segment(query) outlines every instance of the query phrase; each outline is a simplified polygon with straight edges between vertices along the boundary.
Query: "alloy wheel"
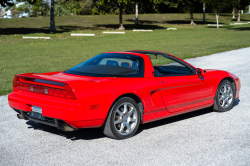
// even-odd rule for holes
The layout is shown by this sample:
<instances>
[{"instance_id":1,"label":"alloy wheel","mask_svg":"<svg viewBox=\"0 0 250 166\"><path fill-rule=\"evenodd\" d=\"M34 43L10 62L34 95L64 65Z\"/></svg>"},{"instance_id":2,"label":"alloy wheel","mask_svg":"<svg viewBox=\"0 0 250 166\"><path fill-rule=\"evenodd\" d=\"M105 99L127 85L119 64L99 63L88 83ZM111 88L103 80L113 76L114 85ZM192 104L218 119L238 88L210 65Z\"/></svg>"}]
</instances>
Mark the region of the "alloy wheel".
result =
<instances>
[{"instance_id":1,"label":"alloy wheel","mask_svg":"<svg viewBox=\"0 0 250 166\"><path fill-rule=\"evenodd\" d=\"M127 135L134 131L135 128L138 122L138 118L136 109L134 105L132 103L128 102L123 102L125 103L121 103L117 108L114 115L114 126L117 132L122 135Z\"/></svg>"},{"instance_id":2,"label":"alloy wheel","mask_svg":"<svg viewBox=\"0 0 250 166\"><path fill-rule=\"evenodd\" d=\"M232 87L228 84L224 84L221 88L219 92L219 103L222 108L228 108L231 104L233 100L233 92Z\"/></svg>"}]
</instances>

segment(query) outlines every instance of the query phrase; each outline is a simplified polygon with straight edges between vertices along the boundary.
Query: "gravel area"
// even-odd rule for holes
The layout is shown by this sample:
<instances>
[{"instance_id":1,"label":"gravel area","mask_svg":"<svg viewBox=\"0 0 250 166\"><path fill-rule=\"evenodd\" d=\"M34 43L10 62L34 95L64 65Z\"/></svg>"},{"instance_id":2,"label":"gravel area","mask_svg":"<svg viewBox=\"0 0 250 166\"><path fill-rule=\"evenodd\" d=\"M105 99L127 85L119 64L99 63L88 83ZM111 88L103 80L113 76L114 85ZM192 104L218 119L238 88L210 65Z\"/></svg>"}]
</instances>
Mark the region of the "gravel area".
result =
<instances>
[{"instance_id":1,"label":"gravel area","mask_svg":"<svg viewBox=\"0 0 250 166\"><path fill-rule=\"evenodd\" d=\"M0 165L77 165L175 165L217 165L226 166L250 165L250 106L249 101L250 95L249 91L250 87L250 48L246 48L187 60L190 63L197 67L205 69L219 69L231 72L239 77L242 84L242 88L240 94L240 100L235 102L234 106L230 111L223 113L212 112L212 109L205 109L190 113L146 124L140 126L136 135L129 139L123 140L116 140L110 139L104 136L100 129L83 129L69 133L62 132L53 127L29 121L20 120L16 117L16 113L8 106L7 96L0 96Z\"/></svg>"}]
</instances>

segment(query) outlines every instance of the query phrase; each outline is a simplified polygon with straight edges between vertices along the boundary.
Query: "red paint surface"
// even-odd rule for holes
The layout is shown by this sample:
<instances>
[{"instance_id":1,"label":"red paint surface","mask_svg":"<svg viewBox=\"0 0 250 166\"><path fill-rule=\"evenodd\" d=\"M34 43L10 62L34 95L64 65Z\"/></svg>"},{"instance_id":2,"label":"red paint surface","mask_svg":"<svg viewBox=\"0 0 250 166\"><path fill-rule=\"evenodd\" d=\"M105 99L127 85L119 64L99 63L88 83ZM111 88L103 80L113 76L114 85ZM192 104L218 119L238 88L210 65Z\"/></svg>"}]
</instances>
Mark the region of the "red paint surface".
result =
<instances>
[{"instance_id":1,"label":"red paint surface","mask_svg":"<svg viewBox=\"0 0 250 166\"><path fill-rule=\"evenodd\" d=\"M76 99L69 99L52 96L16 89L14 88L12 93L8 97L10 107L26 111L31 111L30 106L32 105L41 107L43 116L59 119L76 128L100 127L104 122L112 105L116 99L123 95L130 94L137 95L141 100L144 108L143 123L152 121L188 112L207 107L212 106L218 85L223 79L229 77L233 79L236 85L236 98L239 98L240 82L238 77L225 71L213 70L207 70L202 77L198 75L181 76L155 77L153 74L154 70L150 58L145 54L122 52L125 54L131 54L143 57L145 65L144 74L144 78L126 78L104 77L92 77L67 74L61 72L41 73L43 74L32 73L18 74L17 77L25 77L41 79L63 83L70 86L75 95ZM95 109L90 109L95 105Z\"/></svg>"}]
</instances>

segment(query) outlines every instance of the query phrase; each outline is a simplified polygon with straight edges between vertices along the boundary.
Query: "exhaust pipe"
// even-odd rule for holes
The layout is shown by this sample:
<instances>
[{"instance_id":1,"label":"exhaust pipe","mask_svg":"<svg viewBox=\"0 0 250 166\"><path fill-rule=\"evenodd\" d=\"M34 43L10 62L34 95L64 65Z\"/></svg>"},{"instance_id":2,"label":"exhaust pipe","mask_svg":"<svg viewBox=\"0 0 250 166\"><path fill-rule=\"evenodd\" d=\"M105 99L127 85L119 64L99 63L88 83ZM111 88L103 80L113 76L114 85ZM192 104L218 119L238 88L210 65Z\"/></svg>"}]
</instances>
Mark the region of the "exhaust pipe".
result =
<instances>
[{"instance_id":1,"label":"exhaust pipe","mask_svg":"<svg viewBox=\"0 0 250 166\"><path fill-rule=\"evenodd\" d=\"M74 131L75 129L70 126L66 124L64 124L62 125L63 131L70 132Z\"/></svg>"},{"instance_id":2,"label":"exhaust pipe","mask_svg":"<svg viewBox=\"0 0 250 166\"><path fill-rule=\"evenodd\" d=\"M78 129L72 127L65 123L58 121L60 120L55 120L55 121L57 128L61 130L66 132L70 132L78 130Z\"/></svg>"},{"instance_id":3,"label":"exhaust pipe","mask_svg":"<svg viewBox=\"0 0 250 166\"><path fill-rule=\"evenodd\" d=\"M21 115L23 114L17 114L17 116L19 119L23 119L25 118Z\"/></svg>"},{"instance_id":4,"label":"exhaust pipe","mask_svg":"<svg viewBox=\"0 0 250 166\"><path fill-rule=\"evenodd\" d=\"M55 120L55 124L58 129L66 132L70 132L78 130L77 128L74 128L70 126L64 122L60 120L56 119Z\"/></svg>"}]
</instances>

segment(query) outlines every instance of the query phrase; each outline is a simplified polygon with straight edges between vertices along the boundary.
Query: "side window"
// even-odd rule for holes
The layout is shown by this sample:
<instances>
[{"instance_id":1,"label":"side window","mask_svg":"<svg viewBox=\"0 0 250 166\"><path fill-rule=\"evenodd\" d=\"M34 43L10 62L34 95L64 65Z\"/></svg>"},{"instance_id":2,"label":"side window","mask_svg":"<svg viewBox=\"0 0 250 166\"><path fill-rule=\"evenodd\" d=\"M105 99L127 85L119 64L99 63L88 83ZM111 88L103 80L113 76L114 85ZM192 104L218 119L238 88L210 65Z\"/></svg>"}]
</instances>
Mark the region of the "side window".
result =
<instances>
[{"instance_id":1,"label":"side window","mask_svg":"<svg viewBox=\"0 0 250 166\"><path fill-rule=\"evenodd\" d=\"M154 67L154 74L156 77L171 76L178 76L189 75L193 74L192 70L189 69L189 68L182 64L172 59L164 57L165 56L159 55L149 55L151 59L152 63Z\"/></svg>"}]
</instances>

